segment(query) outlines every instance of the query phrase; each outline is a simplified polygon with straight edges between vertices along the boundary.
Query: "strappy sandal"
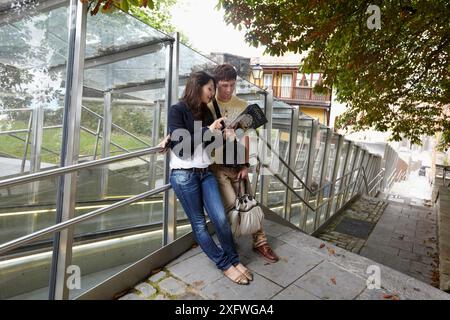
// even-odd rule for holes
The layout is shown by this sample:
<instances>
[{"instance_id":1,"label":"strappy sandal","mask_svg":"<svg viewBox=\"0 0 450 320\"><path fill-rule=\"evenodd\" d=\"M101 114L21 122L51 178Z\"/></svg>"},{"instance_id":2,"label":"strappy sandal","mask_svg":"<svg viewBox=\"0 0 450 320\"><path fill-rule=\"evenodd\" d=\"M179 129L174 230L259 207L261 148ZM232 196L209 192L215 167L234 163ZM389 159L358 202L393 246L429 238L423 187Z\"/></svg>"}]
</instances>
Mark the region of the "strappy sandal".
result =
<instances>
[{"instance_id":1,"label":"strappy sandal","mask_svg":"<svg viewBox=\"0 0 450 320\"><path fill-rule=\"evenodd\" d=\"M242 263L240 263L235 266L238 271L240 271L249 281L253 281L253 275L249 269L245 267Z\"/></svg>"},{"instance_id":2,"label":"strappy sandal","mask_svg":"<svg viewBox=\"0 0 450 320\"><path fill-rule=\"evenodd\" d=\"M246 276L237 269L236 267L232 266L231 267L224 271L223 272L224 275L232 281L238 284L243 285L247 285L250 283L249 282ZM232 274L233 272L234 269L234 274Z\"/></svg>"}]
</instances>

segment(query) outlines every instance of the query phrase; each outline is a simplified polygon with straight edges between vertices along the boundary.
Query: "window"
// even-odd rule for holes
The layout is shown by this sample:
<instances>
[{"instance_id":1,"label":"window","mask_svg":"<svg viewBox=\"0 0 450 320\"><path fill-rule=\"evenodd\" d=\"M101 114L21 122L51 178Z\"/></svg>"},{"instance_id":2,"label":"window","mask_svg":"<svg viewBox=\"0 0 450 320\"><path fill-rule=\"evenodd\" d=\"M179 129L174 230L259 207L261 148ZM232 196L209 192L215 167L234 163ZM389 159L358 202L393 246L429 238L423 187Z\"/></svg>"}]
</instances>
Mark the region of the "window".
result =
<instances>
[{"instance_id":1,"label":"window","mask_svg":"<svg viewBox=\"0 0 450 320\"><path fill-rule=\"evenodd\" d=\"M281 97L288 98L292 97L291 96L292 84L292 74L282 74L281 83Z\"/></svg>"},{"instance_id":2,"label":"window","mask_svg":"<svg viewBox=\"0 0 450 320\"><path fill-rule=\"evenodd\" d=\"M311 87L313 87L319 82L320 84L321 78L321 74L317 73L314 73L312 79Z\"/></svg>"},{"instance_id":3,"label":"window","mask_svg":"<svg viewBox=\"0 0 450 320\"><path fill-rule=\"evenodd\" d=\"M268 87L266 88L271 89L272 87L273 75L271 74L264 74L264 87Z\"/></svg>"},{"instance_id":4,"label":"window","mask_svg":"<svg viewBox=\"0 0 450 320\"><path fill-rule=\"evenodd\" d=\"M301 85L308 87L311 85L311 74L304 74L303 77L303 84Z\"/></svg>"}]
</instances>

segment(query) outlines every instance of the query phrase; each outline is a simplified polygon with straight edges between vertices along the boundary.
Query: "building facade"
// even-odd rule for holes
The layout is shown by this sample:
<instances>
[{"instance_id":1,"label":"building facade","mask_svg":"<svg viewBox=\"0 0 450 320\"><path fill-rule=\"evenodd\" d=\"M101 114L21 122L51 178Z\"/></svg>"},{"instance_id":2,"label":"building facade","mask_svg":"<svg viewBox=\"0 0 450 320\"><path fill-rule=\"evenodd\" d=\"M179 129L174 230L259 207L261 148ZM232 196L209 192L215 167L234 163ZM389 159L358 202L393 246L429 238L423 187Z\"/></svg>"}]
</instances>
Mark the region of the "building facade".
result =
<instances>
[{"instance_id":1,"label":"building facade","mask_svg":"<svg viewBox=\"0 0 450 320\"><path fill-rule=\"evenodd\" d=\"M299 71L301 55L295 54L288 54L281 57L273 57L265 56L251 59L252 66L259 64L263 69L263 76L259 79L255 79L250 75L250 81L261 87L272 89L275 97L286 103L299 106L301 112L307 115L319 120L320 123L328 126L330 122L331 96L331 89L325 94L318 94L313 91L314 86L322 81L322 73L303 73Z\"/></svg>"}]
</instances>

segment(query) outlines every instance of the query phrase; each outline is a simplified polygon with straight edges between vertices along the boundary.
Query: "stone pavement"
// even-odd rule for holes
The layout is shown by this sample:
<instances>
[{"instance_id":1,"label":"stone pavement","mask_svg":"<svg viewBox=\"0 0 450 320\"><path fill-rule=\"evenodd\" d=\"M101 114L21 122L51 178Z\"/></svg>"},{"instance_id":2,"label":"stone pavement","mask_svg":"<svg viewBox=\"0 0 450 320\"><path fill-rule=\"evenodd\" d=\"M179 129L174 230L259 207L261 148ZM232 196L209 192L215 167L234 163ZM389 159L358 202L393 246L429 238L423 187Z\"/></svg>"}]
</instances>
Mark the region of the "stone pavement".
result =
<instances>
[{"instance_id":1,"label":"stone pavement","mask_svg":"<svg viewBox=\"0 0 450 320\"><path fill-rule=\"evenodd\" d=\"M193 248L159 270L120 299L125 300L186 299L242 300L269 299L370 299L392 300L403 299L443 299L450 300L450 295L413 278L361 256L337 247L332 244L305 234L292 228L269 221L265 221L265 229L270 243L281 259L275 264L267 263L252 251L250 237L243 237L237 240L237 248L242 262L254 272L254 281L247 286L235 284L223 275L206 256L199 247ZM380 279L379 288L369 289L366 284L369 276ZM379 273L367 273L369 267L379 271Z\"/></svg>"},{"instance_id":2,"label":"stone pavement","mask_svg":"<svg viewBox=\"0 0 450 320\"><path fill-rule=\"evenodd\" d=\"M432 208L428 206L421 205L422 200L389 195L387 199L388 205L384 211L382 216L364 246L360 252L361 255L409 275L419 280L434 286L439 287L439 275L438 270L439 258L437 252L437 242L436 215Z\"/></svg>"},{"instance_id":3,"label":"stone pavement","mask_svg":"<svg viewBox=\"0 0 450 320\"><path fill-rule=\"evenodd\" d=\"M367 240L368 236L375 226L387 205L387 203L383 200L367 196L361 196L346 209L336 217L321 231L315 236L319 238L332 243L342 248L355 253L359 253ZM347 221L347 226L344 225Z\"/></svg>"}]
</instances>

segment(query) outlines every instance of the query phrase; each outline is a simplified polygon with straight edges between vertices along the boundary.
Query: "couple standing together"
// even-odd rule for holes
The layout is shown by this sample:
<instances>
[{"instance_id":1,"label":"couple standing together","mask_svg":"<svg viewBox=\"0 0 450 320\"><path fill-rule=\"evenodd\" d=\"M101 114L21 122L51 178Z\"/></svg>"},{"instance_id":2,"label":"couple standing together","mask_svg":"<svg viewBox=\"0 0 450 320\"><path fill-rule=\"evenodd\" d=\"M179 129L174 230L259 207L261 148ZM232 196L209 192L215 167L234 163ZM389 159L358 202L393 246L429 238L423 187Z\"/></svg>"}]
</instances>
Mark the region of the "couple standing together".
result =
<instances>
[{"instance_id":1,"label":"couple standing together","mask_svg":"<svg viewBox=\"0 0 450 320\"><path fill-rule=\"evenodd\" d=\"M240 262L236 249L227 215L234 208L240 179L248 184L248 167L249 143L248 136L244 136L239 142L245 151L245 156L228 161L227 152L221 148L215 149L214 160L206 151L206 147L212 142L193 138L199 134L203 137L206 132L217 135L222 139L235 136L232 129L223 129L224 122L235 117L247 107L247 103L234 95L237 73L233 66L228 64L223 64L216 67L213 75L203 72L195 72L190 76L181 100L170 108L168 116L169 136L158 146L170 148L170 182L174 191L189 219L197 242L205 253L228 278L239 284L247 284L254 279L251 271ZM260 229L252 235L253 243L253 250L272 264L279 259L269 246L264 230ZM183 154L186 148L176 148L177 144L184 142L173 134L177 129L188 133L190 137L189 146L191 151L189 155ZM216 244L207 230L204 208L215 228L220 245ZM194 121L202 121L201 132L194 132ZM200 128L195 125L196 131Z\"/></svg>"}]
</instances>

